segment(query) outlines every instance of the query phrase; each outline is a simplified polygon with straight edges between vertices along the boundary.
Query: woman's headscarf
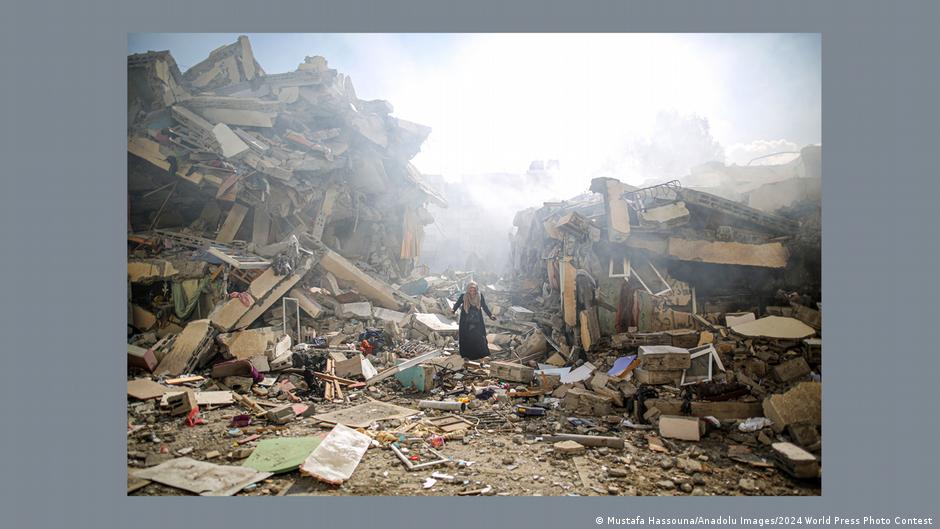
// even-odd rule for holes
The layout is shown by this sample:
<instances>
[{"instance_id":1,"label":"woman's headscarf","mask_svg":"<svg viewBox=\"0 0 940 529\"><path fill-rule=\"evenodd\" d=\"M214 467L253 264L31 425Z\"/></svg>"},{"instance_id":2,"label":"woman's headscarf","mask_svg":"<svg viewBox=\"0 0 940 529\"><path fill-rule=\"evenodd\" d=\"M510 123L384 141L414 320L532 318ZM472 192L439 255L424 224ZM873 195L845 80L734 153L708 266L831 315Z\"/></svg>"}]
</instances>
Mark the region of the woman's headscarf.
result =
<instances>
[{"instance_id":1,"label":"woman's headscarf","mask_svg":"<svg viewBox=\"0 0 940 529\"><path fill-rule=\"evenodd\" d=\"M477 283L471 280L467 285L463 301L463 312L468 312L471 306L475 307L479 309L481 305L481 295ZM471 287L475 287L475 294L471 295L470 291Z\"/></svg>"}]
</instances>

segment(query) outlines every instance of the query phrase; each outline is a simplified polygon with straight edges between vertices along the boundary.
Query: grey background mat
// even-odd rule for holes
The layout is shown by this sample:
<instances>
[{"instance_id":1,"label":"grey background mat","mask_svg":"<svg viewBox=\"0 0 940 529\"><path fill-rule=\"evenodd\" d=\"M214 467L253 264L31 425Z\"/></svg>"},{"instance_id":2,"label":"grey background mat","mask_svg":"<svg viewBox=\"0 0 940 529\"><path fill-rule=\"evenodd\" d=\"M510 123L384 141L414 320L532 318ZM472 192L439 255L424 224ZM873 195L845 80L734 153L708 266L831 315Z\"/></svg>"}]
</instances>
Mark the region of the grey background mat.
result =
<instances>
[{"instance_id":1,"label":"grey background mat","mask_svg":"<svg viewBox=\"0 0 940 529\"><path fill-rule=\"evenodd\" d=\"M765 2L676 0L657 2L530 0L440 1L210 0L197 3L182 0L58 2L4 2L0 19L2 197L0 207L3 253L0 268L4 313L0 321L4 358L0 386L3 433L0 437L0 526L21 528L338 527L595 527L595 516L762 515L937 515L938 417L935 404L938 355L936 351L938 138L938 2L850 0ZM127 33L140 31L447 32L507 31L702 32L813 32L822 34L824 159L824 278L827 367L824 389L825 470L822 498L300 498L215 500L203 498L126 498L125 373L126 64Z\"/></svg>"}]
</instances>

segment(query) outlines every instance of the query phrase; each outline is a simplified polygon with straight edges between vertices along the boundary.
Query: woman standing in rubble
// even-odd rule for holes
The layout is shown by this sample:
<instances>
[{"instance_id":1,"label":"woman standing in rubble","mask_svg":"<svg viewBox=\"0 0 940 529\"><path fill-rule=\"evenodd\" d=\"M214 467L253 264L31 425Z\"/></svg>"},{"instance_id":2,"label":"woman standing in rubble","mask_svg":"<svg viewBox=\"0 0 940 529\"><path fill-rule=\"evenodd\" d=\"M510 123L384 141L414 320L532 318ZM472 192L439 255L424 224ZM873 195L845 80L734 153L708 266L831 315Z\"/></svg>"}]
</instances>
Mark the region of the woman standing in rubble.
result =
<instances>
[{"instance_id":1,"label":"woman standing in rubble","mask_svg":"<svg viewBox=\"0 0 940 529\"><path fill-rule=\"evenodd\" d=\"M496 320L487 305L483 295L479 290L477 283L472 281L467 285L466 292L460 295L452 309L452 313L456 313L458 308L462 309L459 320L458 340L460 356L469 360L476 360L489 355L483 316L483 311L492 320Z\"/></svg>"}]
</instances>

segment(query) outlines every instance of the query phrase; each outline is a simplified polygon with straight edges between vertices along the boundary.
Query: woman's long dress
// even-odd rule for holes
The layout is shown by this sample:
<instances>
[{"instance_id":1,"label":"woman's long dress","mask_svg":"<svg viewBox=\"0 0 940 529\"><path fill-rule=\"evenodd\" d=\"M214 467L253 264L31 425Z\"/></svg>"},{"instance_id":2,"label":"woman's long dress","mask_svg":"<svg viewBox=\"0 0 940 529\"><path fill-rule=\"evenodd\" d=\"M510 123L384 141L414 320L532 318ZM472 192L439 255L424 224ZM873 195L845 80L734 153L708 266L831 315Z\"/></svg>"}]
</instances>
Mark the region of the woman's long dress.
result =
<instances>
[{"instance_id":1,"label":"woman's long dress","mask_svg":"<svg viewBox=\"0 0 940 529\"><path fill-rule=\"evenodd\" d=\"M461 312L459 320L458 340L460 356L469 360L475 360L489 355L483 313L491 314L481 292L481 308L471 306L467 311L463 310L464 295L460 296L455 304L454 309L460 308Z\"/></svg>"}]
</instances>

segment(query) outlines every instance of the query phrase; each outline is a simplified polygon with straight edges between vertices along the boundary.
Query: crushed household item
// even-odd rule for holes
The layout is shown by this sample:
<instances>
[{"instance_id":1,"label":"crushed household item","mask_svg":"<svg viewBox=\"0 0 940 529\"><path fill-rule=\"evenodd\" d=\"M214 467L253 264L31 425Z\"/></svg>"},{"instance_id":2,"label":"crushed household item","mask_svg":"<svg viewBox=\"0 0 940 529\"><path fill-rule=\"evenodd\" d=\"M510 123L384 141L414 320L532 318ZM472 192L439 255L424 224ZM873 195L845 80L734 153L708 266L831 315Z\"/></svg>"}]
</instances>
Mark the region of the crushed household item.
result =
<instances>
[{"instance_id":1,"label":"crushed household item","mask_svg":"<svg viewBox=\"0 0 940 529\"><path fill-rule=\"evenodd\" d=\"M371 443L371 438L341 424L337 424L300 466L300 472L330 484L338 485L349 479Z\"/></svg>"},{"instance_id":2,"label":"crushed household item","mask_svg":"<svg viewBox=\"0 0 940 529\"><path fill-rule=\"evenodd\" d=\"M160 464L150 468L136 471L132 473L135 477L149 480L205 496L231 496L248 486L270 477L273 473L267 472L259 472L253 469L243 467L219 465L196 460L186 457L180 457Z\"/></svg>"}]
</instances>

